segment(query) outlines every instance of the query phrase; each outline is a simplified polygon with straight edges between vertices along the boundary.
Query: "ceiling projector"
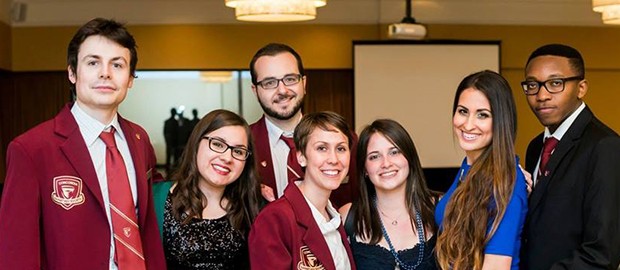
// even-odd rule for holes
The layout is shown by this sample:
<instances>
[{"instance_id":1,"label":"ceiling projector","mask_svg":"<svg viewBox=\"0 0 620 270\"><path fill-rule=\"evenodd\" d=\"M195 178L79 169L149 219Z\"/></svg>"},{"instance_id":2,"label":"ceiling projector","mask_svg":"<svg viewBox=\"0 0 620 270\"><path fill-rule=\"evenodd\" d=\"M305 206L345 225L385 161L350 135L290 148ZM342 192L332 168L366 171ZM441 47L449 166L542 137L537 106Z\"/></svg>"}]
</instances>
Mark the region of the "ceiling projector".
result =
<instances>
[{"instance_id":1,"label":"ceiling projector","mask_svg":"<svg viewBox=\"0 0 620 270\"><path fill-rule=\"evenodd\" d=\"M415 18L412 17L412 5L411 0L405 0L406 6L406 16L402 19L400 23L396 23L389 25L388 30L388 37L391 39L399 39L418 40L423 39L426 35L427 31L425 26L416 22Z\"/></svg>"},{"instance_id":2,"label":"ceiling projector","mask_svg":"<svg viewBox=\"0 0 620 270\"><path fill-rule=\"evenodd\" d=\"M425 26L421 24L413 23L397 23L389 25L388 30L388 37L391 39L407 39L418 40L423 39L426 35L427 31Z\"/></svg>"}]
</instances>

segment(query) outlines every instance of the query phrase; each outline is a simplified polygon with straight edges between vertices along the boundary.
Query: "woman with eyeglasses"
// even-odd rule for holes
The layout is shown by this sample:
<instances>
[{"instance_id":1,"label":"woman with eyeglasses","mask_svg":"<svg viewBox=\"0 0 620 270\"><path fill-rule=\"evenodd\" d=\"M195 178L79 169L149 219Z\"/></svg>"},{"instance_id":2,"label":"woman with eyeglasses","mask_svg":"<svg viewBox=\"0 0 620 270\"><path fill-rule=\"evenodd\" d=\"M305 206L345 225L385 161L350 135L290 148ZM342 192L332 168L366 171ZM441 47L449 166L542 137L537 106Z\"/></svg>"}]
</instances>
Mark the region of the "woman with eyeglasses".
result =
<instances>
[{"instance_id":1,"label":"woman with eyeglasses","mask_svg":"<svg viewBox=\"0 0 620 270\"><path fill-rule=\"evenodd\" d=\"M163 237L166 259L169 269L249 269L249 263L247 247L247 237L252 223L259 210L259 185L252 151L253 147L249 127L245 120L236 114L226 110L215 110L203 117L194 129L189 139L178 169L173 176L174 183L165 202Z\"/></svg>"},{"instance_id":2,"label":"woman with eyeglasses","mask_svg":"<svg viewBox=\"0 0 620 270\"><path fill-rule=\"evenodd\" d=\"M268 204L257 217L250 233L249 240L251 269L256 270L314 269L341 270L356 269L339 214L329 201L330 193L341 185L348 172L352 142L352 133L343 117L333 112L320 112L305 115L295 129L294 140L300 165L306 169L303 180L290 183L286 188L282 197Z\"/></svg>"}]
</instances>

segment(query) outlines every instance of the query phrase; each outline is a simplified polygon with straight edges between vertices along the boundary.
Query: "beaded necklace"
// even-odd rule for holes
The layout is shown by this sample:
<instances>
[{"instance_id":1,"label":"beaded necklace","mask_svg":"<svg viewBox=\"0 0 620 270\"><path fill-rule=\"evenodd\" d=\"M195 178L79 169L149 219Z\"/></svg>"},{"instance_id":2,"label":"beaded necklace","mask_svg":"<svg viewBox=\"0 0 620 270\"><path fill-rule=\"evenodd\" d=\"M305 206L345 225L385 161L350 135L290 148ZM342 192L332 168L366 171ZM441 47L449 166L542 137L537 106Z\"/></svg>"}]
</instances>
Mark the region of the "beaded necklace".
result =
<instances>
[{"instance_id":1,"label":"beaded necklace","mask_svg":"<svg viewBox=\"0 0 620 270\"><path fill-rule=\"evenodd\" d=\"M425 240L425 234L423 226L421 217L419 211L416 210L415 217L416 223L418 230L419 245L420 245L418 257L417 262L413 265L409 265L404 262L398 255L396 251L384 226L384 225L380 215L379 218L383 236L385 238L388 245L391 253L395 259L396 262L401 269L408 270L413 270L417 268L422 262L424 256ZM375 196L374 201L374 205L376 209L378 209L377 204L377 199Z\"/></svg>"}]
</instances>

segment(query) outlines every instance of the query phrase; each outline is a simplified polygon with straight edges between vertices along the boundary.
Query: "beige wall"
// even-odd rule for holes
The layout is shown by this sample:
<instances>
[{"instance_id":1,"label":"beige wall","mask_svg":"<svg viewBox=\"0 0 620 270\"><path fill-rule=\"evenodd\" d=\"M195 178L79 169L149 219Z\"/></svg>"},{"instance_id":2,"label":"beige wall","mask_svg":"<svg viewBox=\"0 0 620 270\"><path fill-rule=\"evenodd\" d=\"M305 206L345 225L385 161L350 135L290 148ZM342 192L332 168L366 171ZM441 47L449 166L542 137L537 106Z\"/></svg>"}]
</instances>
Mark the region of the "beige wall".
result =
<instances>
[{"instance_id":1,"label":"beige wall","mask_svg":"<svg viewBox=\"0 0 620 270\"><path fill-rule=\"evenodd\" d=\"M11 29L9 25L1 21L0 22L0 69L11 70Z\"/></svg>"},{"instance_id":2,"label":"beige wall","mask_svg":"<svg viewBox=\"0 0 620 270\"><path fill-rule=\"evenodd\" d=\"M438 39L501 40L501 73L509 81L514 93L518 111L518 120L517 151L524 158L526 148L529 141L543 129L531 111L521 90L519 83L523 80L524 66L529 54L539 46L549 43L562 43L570 45L580 50L585 61L586 67L586 76L589 82L589 90L585 98L586 103L591 107L596 116L617 132L620 132L620 87L617 81L620 76L620 50L617 45L620 41L620 28L614 27L518 26L470 26L434 25L429 27L429 38Z\"/></svg>"},{"instance_id":3,"label":"beige wall","mask_svg":"<svg viewBox=\"0 0 620 270\"><path fill-rule=\"evenodd\" d=\"M305 66L312 68L351 68L352 50L351 40L376 39L380 36L378 27L365 25L267 25L263 26L247 25L171 25L167 26L132 26L128 28L136 38L139 48L139 69L232 69L247 68L250 58L258 48L269 42L283 42L295 47L303 57ZM66 49L68 42L76 30L76 27L19 27L13 29L13 71L40 70L62 70L66 65Z\"/></svg>"},{"instance_id":4,"label":"beige wall","mask_svg":"<svg viewBox=\"0 0 620 270\"><path fill-rule=\"evenodd\" d=\"M248 63L255 50L266 43L276 41L290 44L300 52L307 68L352 68L352 41L380 39L385 37L387 26L367 25L177 25L173 26L129 26L130 30L138 40L140 60L139 69L200 69L247 68ZM615 130L620 132L620 108L617 104L620 100L620 90L616 81L620 76L620 51L617 46L620 42L620 28L608 27L524 26L428 25L429 39L501 40L501 72L511 82L517 103L519 118L517 145L518 153L523 156L529 140L543 129L530 111L518 84L523 78L523 66L530 52L539 46L548 43L566 43L579 49L585 58L590 89L586 97L587 104L591 106L596 115ZM63 70L66 64L66 46L77 27L18 27L12 29L12 71ZM0 39L3 33L0 26Z\"/></svg>"}]
</instances>

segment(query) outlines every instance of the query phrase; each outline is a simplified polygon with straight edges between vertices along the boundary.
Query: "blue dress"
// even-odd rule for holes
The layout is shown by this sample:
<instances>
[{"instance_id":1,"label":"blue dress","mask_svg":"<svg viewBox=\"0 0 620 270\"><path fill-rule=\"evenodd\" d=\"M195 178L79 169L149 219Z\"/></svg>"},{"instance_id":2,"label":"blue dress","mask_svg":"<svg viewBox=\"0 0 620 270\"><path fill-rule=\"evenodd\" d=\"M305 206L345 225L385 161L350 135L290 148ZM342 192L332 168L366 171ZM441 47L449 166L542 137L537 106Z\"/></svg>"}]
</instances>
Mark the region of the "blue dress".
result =
<instances>
[{"instance_id":1,"label":"blue dress","mask_svg":"<svg viewBox=\"0 0 620 270\"><path fill-rule=\"evenodd\" d=\"M525 178L521 170L517 167L516 174L516 180L513 191L512 197L511 197L505 213L495 233L487 244L484 249L485 254L503 255L512 257L511 269L515 270L519 269L519 256L521 241L521 234L527 212L527 194ZM465 158L460 169L452 185L438 203L435 212L435 218L440 230L442 229L442 223L446 206L451 197L458 185L460 178L464 180L470 168ZM516 158L517 165L519 160ZM490 221L489 226L493 223Z\"/></svg>"}]
</instances>

